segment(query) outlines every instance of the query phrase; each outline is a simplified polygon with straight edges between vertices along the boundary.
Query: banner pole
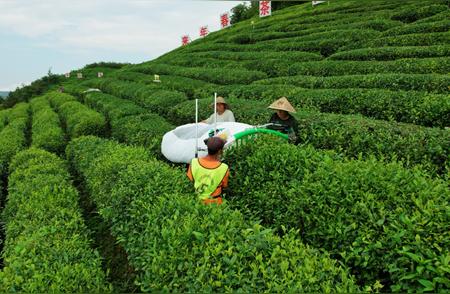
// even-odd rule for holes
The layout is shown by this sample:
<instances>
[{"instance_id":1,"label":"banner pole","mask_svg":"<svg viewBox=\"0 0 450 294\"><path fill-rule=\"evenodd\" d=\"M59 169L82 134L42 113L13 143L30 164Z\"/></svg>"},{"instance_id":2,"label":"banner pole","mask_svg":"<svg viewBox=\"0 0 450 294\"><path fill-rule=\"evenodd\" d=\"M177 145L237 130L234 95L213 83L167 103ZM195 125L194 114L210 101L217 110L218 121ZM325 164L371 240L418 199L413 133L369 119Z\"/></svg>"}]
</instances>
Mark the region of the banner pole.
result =
<instances>
[{"instance_id":1,"label":"banner pole","mask_svg":"<svg viewBox=\"0 0 450 294\"><path fill-rule=\"evenodd\" d=\"M198 99L195 99L195 113L196 129L196 139L195 154L195 158L198 158Z\"/></svg>"},{"instance_id":2,"label":"banner pole","mask_svg":"<svg viewBox=\"0 0 450 294\"><path fill-rule=\"evenodd\" d=\"M214 135L218 134L217 133L217 94L215 91L214 96Z\"/></svg>"}]
</instances>

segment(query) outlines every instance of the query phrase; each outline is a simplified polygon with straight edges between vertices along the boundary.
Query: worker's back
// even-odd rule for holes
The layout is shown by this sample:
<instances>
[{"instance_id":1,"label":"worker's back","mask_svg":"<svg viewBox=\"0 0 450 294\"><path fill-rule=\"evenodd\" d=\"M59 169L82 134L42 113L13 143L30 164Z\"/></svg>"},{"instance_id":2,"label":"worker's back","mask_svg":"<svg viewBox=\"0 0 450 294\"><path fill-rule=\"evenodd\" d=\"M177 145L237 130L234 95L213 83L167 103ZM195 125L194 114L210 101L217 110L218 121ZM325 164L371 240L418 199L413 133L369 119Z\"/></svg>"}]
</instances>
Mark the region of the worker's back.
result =
<instances>
[{"instance_id":1,"label":"worker's back","mask_svg":"<svg viewBox=\"0 0 450 294\"><path fill-rule=\"evenodd\" d=\"M201 158L194 158L191 162L187 174L190 180L194 182L194 187L199 199L206 204L214 203L221 204L222 202L222 189L227 187L228 185L229 170L227 165L219 160L224 145L224 141L220 138L216 137L212 137L207 141L208 151L208 156Z\"/></svg>"}]
</instances>

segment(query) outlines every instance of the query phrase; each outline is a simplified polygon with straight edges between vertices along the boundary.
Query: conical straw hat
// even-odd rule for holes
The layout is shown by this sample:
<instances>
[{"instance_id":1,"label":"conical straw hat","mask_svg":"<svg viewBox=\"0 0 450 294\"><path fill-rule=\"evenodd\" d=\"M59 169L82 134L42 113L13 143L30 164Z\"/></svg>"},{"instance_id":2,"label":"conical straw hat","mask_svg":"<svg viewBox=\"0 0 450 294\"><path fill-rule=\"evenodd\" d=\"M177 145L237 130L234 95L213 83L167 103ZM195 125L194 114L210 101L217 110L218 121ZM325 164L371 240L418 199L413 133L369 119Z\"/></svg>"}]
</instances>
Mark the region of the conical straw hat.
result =
<instances>
[{"instance_id":1,"label":"conical straw hat","mask_svg":"<svg viewBox=\"0 0 450 294\"><path fill-rule=\"evenodd\" d=\"M268 108L271 109L278 110L282 110L293 113L296 113L296 111L292 105L289 102L286 97L281 97L270 105Z\"/></svg>"}]
</instances>

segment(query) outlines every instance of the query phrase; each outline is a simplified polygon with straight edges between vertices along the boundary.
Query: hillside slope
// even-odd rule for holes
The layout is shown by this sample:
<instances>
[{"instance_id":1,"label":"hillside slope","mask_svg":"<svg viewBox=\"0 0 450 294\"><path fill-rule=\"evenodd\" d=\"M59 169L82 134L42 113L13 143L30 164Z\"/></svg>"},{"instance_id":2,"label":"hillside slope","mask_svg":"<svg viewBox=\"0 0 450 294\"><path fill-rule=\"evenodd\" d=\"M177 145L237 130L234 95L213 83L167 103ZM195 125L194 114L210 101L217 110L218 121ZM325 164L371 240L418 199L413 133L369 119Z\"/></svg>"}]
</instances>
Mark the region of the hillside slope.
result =
<instances>
[{"instance_id":1,"label":"hillside slope","mask_svg":"<svg viewBox=\"0 0 450 294\"><path fill-rule=\"evenodd\" d=\"M348 292L371 291L398 292L447 292L450 288L450 238L448 206L450 105L450 12L448 0L337 0L314 8L308 3L283 9L264 19L255 18L214 33L142 64L97 63L72 71L70 78L57 77L39 86L39 98L23 97L26 102L0 112L0 202L6 221L0 279L1 291L25 291L48 288L71 291L151 292L155 291L194 292ZM212 111L210 106L215 92L227 98L238 121L256 125L266 123L272 113L266 107L280 96L286 96L297 109L300 145L261 140L229 151L224 158L231 167L230 187L222 210L196 203L184 170L166 162L160 151L161 137L169 130L194 120L194 99L199 97L200 117L205 119ZM28 193L40 194L32 204L24 200ZM40 251L27 250L36 240L43 244ZM53 277L62 269L68 270L63 279ZM56 213L62 206L70 217ZM91 230L96 232L96 242L90 242ZM76 179L77 194L68 177ZM78 271L71 263L83 261ZM160 76L161 82L153 82L155 73ZM63 222L67 219L74 223L73 228ZM63 164L54 154L67 159ZM60 252L71 253L60 259Z\"/></svg>"},{"instance_id":2,"label":"hillside slope","mask_svg":"<svg viewBox=\"0 0 450 294\"><path fill-rule=\"evenodd\" d=\"M93 87L115 96L131 100L163 117L175 125L192 121L193 110L187 100L199 97L202 118L211 112L206 106L215 92L229 99L238 120L254 124L264 124L271 114L264 108L280 96L286 96L300 112L296 115L302 126L302 140L321 148L343 150L346 155L377 154L407 160L409 164L432 164L430 168L442 174L447 165L449 145L444 128L449 126L450 118L449 77L450 67L450 28L448 0L408 1L372 1L333 1L329 4L312 8L310 4L298 5L276 12L271 18L247 20L227 29L216 32L170 52L153 61L116 68L90 66L82 71L84 80L75 79L75 74L64 82L65 88L77 96L82 90ZM153 83L153 74L160 75L162 83ZM104 78L95 78L98 71L104 72Z\"/></svg>"}]
</instances>

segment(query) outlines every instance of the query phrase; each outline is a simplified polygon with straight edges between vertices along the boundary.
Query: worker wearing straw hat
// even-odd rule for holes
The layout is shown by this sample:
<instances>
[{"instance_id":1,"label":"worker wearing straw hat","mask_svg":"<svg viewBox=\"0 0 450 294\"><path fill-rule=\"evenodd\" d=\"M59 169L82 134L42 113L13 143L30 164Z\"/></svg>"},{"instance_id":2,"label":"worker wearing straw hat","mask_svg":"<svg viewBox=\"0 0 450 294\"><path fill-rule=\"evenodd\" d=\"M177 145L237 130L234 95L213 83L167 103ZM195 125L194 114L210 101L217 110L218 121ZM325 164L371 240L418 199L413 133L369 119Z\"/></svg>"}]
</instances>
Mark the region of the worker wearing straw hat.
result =
<instances>
[{"instance_id":1,"label":"worker wearing straw hat","mask_svg":"<svg viewBox=\"0 0 450 294\"><path fill-rule=\"evenodd\" d=\"M217 108L217 122L235 122L235 118L233 112L231 111L229 106L223 97L219 96L218 96L216 100ZM201 122L203 122L209 124L213 124L215 120L214 119L214 112L209 118ZM211 105L214 106L214 103Z\"/></svg>"},{"instance_id":2,"label":"worker wearing straw hat","mask_svg":"<svg viewBox=\"0 0 450 294\"><path fill-rule=\"evenodd\" d=\"M289 113L296 113L296 111L292 105L289 102L286 97L281 97L270 105L268 108L276 111L271 117L269 123L272 123L274 129L280 128L281 131L289 135L290 141L297 142L298 126L298 121Z\"/></svg>"}]
</instances>

